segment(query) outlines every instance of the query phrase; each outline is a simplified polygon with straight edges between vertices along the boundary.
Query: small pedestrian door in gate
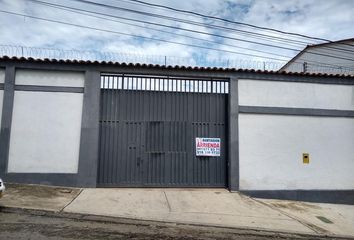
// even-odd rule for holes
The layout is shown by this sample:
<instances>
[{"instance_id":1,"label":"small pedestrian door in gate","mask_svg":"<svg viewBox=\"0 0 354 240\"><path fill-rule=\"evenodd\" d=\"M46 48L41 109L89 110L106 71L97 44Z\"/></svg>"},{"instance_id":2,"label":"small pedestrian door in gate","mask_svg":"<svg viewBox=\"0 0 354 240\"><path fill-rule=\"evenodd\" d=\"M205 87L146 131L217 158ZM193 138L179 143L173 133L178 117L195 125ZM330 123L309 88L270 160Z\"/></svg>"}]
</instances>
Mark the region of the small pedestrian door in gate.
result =
<instances>
[{"instance_id":1,"label":"small pedestrian door in gate","mask_svg":"<svg viewBox=\"0 0 354 240\"><path fill-rule=\"evenodd\" d=\"M226 131L228 82L223 80L175 78L159 76L116 75L106 74L101 76L100 150L98 176L98 186L118 186L141 187L147 186L164 187L225 187L227 183L227 144ZM196 138L213 138L220 139L220 156L196 156Z\"/></svg>"}]
</instances>

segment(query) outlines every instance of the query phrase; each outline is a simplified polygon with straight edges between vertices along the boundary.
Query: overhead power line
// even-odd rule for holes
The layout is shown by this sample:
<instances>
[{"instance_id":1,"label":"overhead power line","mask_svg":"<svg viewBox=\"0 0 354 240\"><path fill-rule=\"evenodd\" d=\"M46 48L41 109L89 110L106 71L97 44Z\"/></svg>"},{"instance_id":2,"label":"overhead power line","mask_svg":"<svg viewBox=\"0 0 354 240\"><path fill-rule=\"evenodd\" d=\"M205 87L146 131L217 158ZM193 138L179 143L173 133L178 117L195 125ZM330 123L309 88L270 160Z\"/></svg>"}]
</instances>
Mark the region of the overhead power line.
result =
<instances>
[{"instance_id":1,"label":"overhead power line","mask_svg":"<svg viewBox=\"0 0 354 240\"><path fill-rule=\"evenodd\" d=\"M264 40L267 40L279 42L285 42L288 44L292 44L296 46L300 46L299 45L303 46L303 44L309 44L306 42L304 42L282 38L275 36L267 35L259 33L231 28L223 26L219 26L215 25L192 21L184 19L180 19L168 16L161 15L138 11L120 7L114 6L111 6L117 9L115 10L126 11L134 11L134 13L148 15L146 16L151 16L157 18L163 18L167 20L176 21L185 23L198 26L207 27L208 27L219 30L223 30L232 31L238 32L238 35L252 36L252 37ZM56 4L48 2L37 0L29 0L29 1L54 5L60 6L60 4ZM83 3L90 4L98 5L102 7L103 7L101 3L91 2L85 2ZM111 5L104 4L106 8L107 7L110 7ZM77 0L73 0L71 1L75 1Z\"/></svg>"},{"instance_id":2,"label":"overhead power line","mask_svg":"<svg viewBox=\"0 0 354 240\"><path fill-rule=\"evenodd\" d=\"M220 26L209 24L192 21L168 16L140 11L132 9L115 6L86 0L70 0L72 1L89 4L92 5L103 7L110 9L125 11L137 14L149 16L174 21L191 24L193 25L200 26L205 26L215 28L219 28L232 31L237 31L237 29ZM243 40L250 43L264 45L264 46L281 48L287 50L295 51L299 51L299 49L295 49L284 47L282 47L270 44L262 43L257 42L248 40ZM335 47L331 47L331 48L336 49L341 49L339 50L354 52L354 51L349 50ZM354 61L354 59L350 59L351 60L349 61ZM333 57L335 56L331 56L327 55L329 57ZM349 60L349 59L343 59L345 60ZM37 1L35 0L30 0L33 1Z\"/></svg>"},{"instance_id":3,"label":"overhead power line","mask_svg":"<svg viewBox=\"0 0 354 240\"><path fill-rule=\"evenodd\" d=\"M201 31L188 29L179 27L171 26L163 24L152 23L147 21L138 20L129 18L121 17L115 16L117 15L112 15L103 13L99 13L91 11L83 10L78 8L68 7L72 9L98 14L100 14L111 17L134 21L144 23L156 25L171 28L202 34L217 37L228 39L232 40L245 42L264 46L278 48L286 50L295 51L300 51L303 49L298 49L287 47L279 46L271 44L256 42L257 41L248 40L237 38L227 36L223 36L219 34L215 34ZM354 61L354 59L346 58L348 57L334 56L329 54L321 53L316 53L308 51L307 53L315 55L323 56L341 59L344 60ZM83 0L70 0L72 1L76 1L80 2L89 3L103 7L110 8L108 7L112 5L109 5ZM64 5L54 4L48 2L36 0L29 0L33 2L38 2L51 5L68 8L67 6ZM114 8L120 10L123 8L112 6ZM136 10L128 9L129 11L136 12ZM144 14L142 12L138 11L142 14Z\"/></svg>"},{"instance_id":4,"label":"overhead power line","mask_svg":"<svg viewBox=\"0 0 354 240\"><path fill-rule=\"evenodd\" d=\"M214 16L212 16L195 12L186 10L179 9L164 5L151 3L139 0L124 0L127 1L138 3L149 6L152 6L165 9L171 10L177 12L186 13L192 15L198 16L200 17L212 19L235 24L254 28L264 30L275 32L283 34L295 36L309 39L322 41L330 43L334 42L328 39L315 37L297 33L285 31L280 30L272 28L264 27L259 26L242 22L236 21L231 20ZM348 46L354 46L352 45L348 44L350 45Z\"/></svg>"},{"instance_id":5,"label":"overhead power line","mask_svg":"<svg viewBox=\"0 0 354 240\"><path fill-rule=\"evenodd\" d=\"M69 7L64 5L56 4L38 0L28 0L37 3L41 3L49 5L67 8L90 13L98 14L114 18L137 22L163 27L181 30L190 32L195 33L206 35L223 38L232 40L245 42L249 43L258 44L265 46L277 48L282 48L285 50L295 51L299 51L299 49L280 47L276 45L260 43L258 42L248 40L232 37L225 36L218 34L211 33L202 31L189 29L181 27L172 26L164 24L151 22L143 20L139 20L131 18L123 17L110 14L92 11L73 7ZM199 26L203 26L201 23Z\"/></svg>"},{"instance_id":6,"label":"overhead power line","mask_svg":"<svg viewBox=\"0 0 354 240\"><path fill-rule=\"evenodd\" d=\"M47 4L37 3L48 7L49 7L66 11L86 16L88 16L100 19L127 25L155 31L169 34L179 36L186 38L193 39L199 41L208 42L206 43L216 44L220 46L224 46L251 51L256 52L262 53L270 55L275 56L286 58L291 58L291 56L278 54L277 53L260 50L245 47L237 46L230 44L217 42L191 36L174 32L171 32L155 28L140 25L116 20L113 19L100 16L101 14L97 13L93 14L84 13L79 10L72 10L76 8L66 7L58 7L51 5Z\"/></svg>"},{"instance_id":7,"label":"overhead power line","mask_svg":"<svg viewBox=\"0 0 354 240\"><path fill-rule=\"evenodd\" d=\"M303 45L304 44L309 44L309 43L304 41L286 38L281 37L272 35L263 34L258 32L232 28L226 28L229 30L238 31L236 32L243 33L248 36L252 35L254 37L256 36L264 38L272 39L272 41L283 41L288 43L291 44L291 43L299 45L299 44ZM147 3L146 2L142 3L137 2L128 0L114 0L117 1L122 2L126 2L130 4L143 5L149 5L147 6L151 8L155 6L153 6ZM185 15L190 15L192 14L185 13ZM226 26L218 26L223 28ZM215 26L215 27L217 26L213 25L211 26Z\"/></svg>"},{"instance_id":8,"label":"overhead power line","mask_svg":"<svg viewBox=\"0 0 354 240\"><path fill-rule=\"evenodd\" d=\"M270 54L273 56L285 57L286 58L292 58L289 56L287 56L271 52L246 48L229 44L215 42L186 35L173 32L170 32L154 28L152 28L135 24L128 23L111 19L112 18L105 18L100 16L103 15L107 15L105 14L96 12L92 12L95 14L87 14L82 12L89 12L84 10L60 5L64 7L56 7L59 5L48 3L43 3L39 1L34 0L34 3L58 9L76 13L79 14L96 18L119 23L138 27L155 31L162 32L174 35L206 42L219 45L248 50L261 53ZM308 63L319 64L323 65L325 63L321 62L315 61L311 60L313 61L307 61ZM112 17L116 17L117 16L112 15L108 15ZM333 66L339 67L341 66L334 65L330 65ZM262 57L266 58L268 57L264 56ZM73 9L77 9L78 10L73 10Z\"/></svg>"},{"instance_id":9,"label":"overhead power line","mask_svg":"<svg viewBox=\"0 0 354 240\"><path fill-rule=\"evenodd\" d=\"M46 6L58 9L76 13L79 14L92 17L109 21L117 22L119 23L142 28L166 33L184 37L187 38L194 39L199 41L203 41L224 46L228 46L230 47L242 49L268 54L270 54L274 56L278 56L283 57L290 58L290 56L287 56L278 54L271 52L269 52L247 48L236 46L229 44L219 43L212 41L207 40L176 33L174 32L170 32L158 29L148 27L135 24L128 23L107 18L101 17L102 14L100 13L95 12L95 14L90 14L82 13L81 10L70 10L74 8L68 7L57 7L50 4L39 3L35 2L36 4L40 4ZM325 64L317 61L316 61L308 61L308 63L321 64ZM337 65L333 65L331 66L335 66ZM263 57L266 58L268 57Z\"/></svg>"},{"instance_id":10,"label":"overhead power line","mask_svg":"<svg viewBox=\"0 0 354 240\"><path fill-rule=\"evenodd\" d=\"M220 46L224 46L231 47L237 49L241 49L255 52L259 53L263 53L269 55L276 56L289 59L293 57L292 56L284 55L266 51L255 49L245 47L237 46L230 44L217 42L204 39L190 36L189 35L181 34L175 32L171 32L155 28L153 28L136 24L124 22L125 21L118 21L111 18L107 18L100 16L103 15L107 15L95 12L92 14L84 13L88 11L75 8L60 5L64 7L59 7L55 4L48 4L36 1L32 3L38 4L57 9L82 15L96 18L127 25L155 31L183 37L186 38L193 39L199 41L208 42L206 43L216 44ZM316 61L312 61L312 63L320 64L324 64Z\"/></svg>"},{"instance_id":11,"label":"overhead power line","mask_svg":"<svg viewBox=\"0 0 354 240\"><path fill-rule=\"evenodd\" d=\"M149 37L121 32L93 27L82 25L71 23L61 21L45 18L33 16L30 15L13 12L8 11L0 10L0 12L6 13L8 14L31 18L35 19L49 22L62 24L76 27L89 29L97 31L105 32L110 33L133 37L163 42L179 45L187 46L216 51L222 52L226 52L236 54L249 56L253 57L257 57L264 58L264 56L252 54L242 53L234 51L226 50L219 49L210 47L196 45L194 44L190 44L173 41L168 40ZM282 59L268 57L268 59L270 59L280 61L285 61Z\"/></svg>"},{"instance_id":12,"label":"overhead power line","mask_svg":"<svg viewBox=\"0 0 354 240\"><path fill-rule=\"evenodd\" d=\"M193 15L199 17L212 19L221 21L229 23L233 23L236 25L251 25L245 23L233 21L228 19L213 16L197 13L193 11L184 10L171 7L159 4L154 4L143 1L137 0L114 0L116 1L139 5L144 5L156 9L160 8L169 10L180 13L186 15ZM280 39L289 43L287 44L295 43L302 44L306 44L307 46L311 46L324 43L312 42L306 42L293 39L284 38L282 37L264 34L258 33L254 33L257 34L262 35L263 38L267 38L268 36L273 38L271 41L281 41ZM327 43L334 43L342 45L349 46L354 49L354 45L346 43L340 43L328 39L320 38ZM330 49L334 49L345 52L351 51L348 49L344 49L336 47L330 46L323 46L323 48ZM280 31L287 35L296 34L298 33L295 33L284 31ZM253 25L253 27L258 28L265 31L264 27ZM306 36L309 38L316 38L311 36L301 34L299 35ZM266 28L270 30L279 31L278 29L270 28ZM301 38L298 36L290 36L292 37ZM274 39L274 38L278 38L278 40Z\"/></svg>"},{"instance_id":13,"label":"overhead power line","mask_svg":"<svg viewBox=\"0 0 354 240\"><path fill-rule=\"evenodd\" d=\"M258 55L252 54L242 53L233 51L218 49L210 47L196 45L194 44L190 44L173 41L166 40L164 39L160 39L131 34L116 31L87 26L76 24L45 18L33 16L30 15L13 12L8 11L0 10L0 12L4 13L18 16L31 18L44 21L61 24L77 27L82 28L84 28L97 31L104 32L121 35L128 36L145 39L163 42L179 45L187 46L192 47L204 49L215 51L224 52L242 55L254 57L266 58L268 59L280 61L284 61L283 59L279 59L270 57L266 57ZM325 64L326 66L330 66L338 68L342 67L330 64Z\"/></svg>"}]
</instances>

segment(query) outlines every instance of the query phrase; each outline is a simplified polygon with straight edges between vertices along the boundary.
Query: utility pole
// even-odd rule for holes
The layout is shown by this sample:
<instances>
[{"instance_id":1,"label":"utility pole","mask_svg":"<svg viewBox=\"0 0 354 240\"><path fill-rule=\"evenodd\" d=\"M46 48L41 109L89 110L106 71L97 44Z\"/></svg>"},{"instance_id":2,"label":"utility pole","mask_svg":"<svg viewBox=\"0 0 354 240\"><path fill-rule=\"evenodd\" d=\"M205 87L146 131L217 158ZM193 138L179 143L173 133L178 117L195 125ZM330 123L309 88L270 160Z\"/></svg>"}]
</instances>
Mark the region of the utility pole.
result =
<instances>
[{"instance_id":1,"label":"utility pole","mask_svg":"<svg viewBox=\"0 0 354 240\"><path fill-rule=\"evenodd\" d=\"M306 73L308 69L307 62L304 62L303 65L303 72Z\"/></svg>"}]
</instances>

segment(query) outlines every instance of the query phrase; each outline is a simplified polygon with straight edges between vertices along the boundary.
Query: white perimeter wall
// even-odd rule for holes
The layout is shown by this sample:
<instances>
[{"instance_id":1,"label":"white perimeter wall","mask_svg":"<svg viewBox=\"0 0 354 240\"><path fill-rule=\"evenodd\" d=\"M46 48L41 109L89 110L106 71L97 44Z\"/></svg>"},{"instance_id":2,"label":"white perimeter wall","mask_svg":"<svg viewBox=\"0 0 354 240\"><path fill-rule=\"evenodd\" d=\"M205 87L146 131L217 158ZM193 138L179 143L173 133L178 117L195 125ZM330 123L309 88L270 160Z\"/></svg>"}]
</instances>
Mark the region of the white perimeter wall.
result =
<instances>
[{"instance_id":1,"label":"white perimeter wall","mask_svg":"<svg viewBox=\"0 0 354 240\"><path fill-rule=\"evenodd\" d=\"M348 118L316 117L296 116L264 115L246 114L240 114L239 119L239 131L240 137L239 141L240 157L240 189L247 190L308 189L354 189L354 118ZM303 164L302 159L302 153L309 153L310 157L310 164Z\"/></svg>"},{"instance_id":2,"label":"white perimeter wall","mask_svg":"<svg viewBox=\"0 0 354 240\"><path fill-rule=\"evenodd\" d=\"M16 85L30 85L53 86L76 87L84 87L84 80L83 73L78 72L62 71L50 71L40 70L42 71L34 70L24 70L18 69L20 70L16 70Z\"/></svg>"},{"instance_id":3,"label":"white perimeter wall","mask_svg":"<svg viewBox=\"0 0 354 240\"><path fill-rule=\"evenodd\" d=\"M354 118L300 116L294 116L259 114L239 114L240 190L284 190L307 189L354 189ZM256 106L313 108L353 110L353 86L329 85L287 82L269 82L249 80L240 80L239 85L239 105ZM302 153L310 153L310 164L303 164ZM299 93L312 93L310 97Z\"/></svg>"},{"instance_id":4,"label":"white perimeter wall","mask_svg":"<svg viewBox=\"0 0 354 240\"><path fill-rule=\"evenodd\" d=\"M0 90L0 127L1 125L2 112L3 104L3 97L4 91L2 90ZM0 67L0 83L4 83L5 77L5 69L1 69Z\"/></svg>"},{"instance_id":5,"label":"white perimeter wall","mask_svg":"<svg viewBox=\"0 0 354 240\"><path fill-rule=\"evenodd\" d=\"M239 105L254 106L281 107L310 108L348 110L354 110L354 86L337 85L329 84L316 84L308 83L286 82L267 81L249 80L239 80Z\"/></svg>"},{"instance_id":6,"label":"white perimeter wall","mask_svg":"<svg viewBox=\"0 0 354 240\"><path fill-rule=\"evenodd\" d=\"M83 93L43 92L15 91L9 155L8 172L25 173L77 173L78 167L83 97ZM23 71L16 72L16 84L19 84L18 77L21 84L28 83L39 85L56 86L61 86L60 81L61 78L59 72L37 71L31 71L27 74ZM62 75L64 80L62 86L78 86L78 82L84 82L84 74L67 72ZM71 85L68 79L74 79ZM38 76L38 79L33 76Z\"/></svg>"}]
</instances>

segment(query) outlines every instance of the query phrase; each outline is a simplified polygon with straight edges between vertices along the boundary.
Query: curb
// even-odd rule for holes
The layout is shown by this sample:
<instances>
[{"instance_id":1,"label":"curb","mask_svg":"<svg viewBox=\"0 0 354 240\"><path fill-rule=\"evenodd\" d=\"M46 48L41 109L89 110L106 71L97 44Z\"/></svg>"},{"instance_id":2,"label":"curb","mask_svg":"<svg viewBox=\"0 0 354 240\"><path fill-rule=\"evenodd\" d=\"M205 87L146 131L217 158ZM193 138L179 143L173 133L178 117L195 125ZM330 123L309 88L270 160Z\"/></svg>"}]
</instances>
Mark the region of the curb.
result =
<instances>
[{"instance_id":1,"label":"curb","mask_svg":"<svg viewBox=\"0 0 354 240\"><path fill-rule=\"evenodd\" d=\"M294 232L272 231L273 230L255 228L239 227L229 227L213 225L193 223L171 222L152 220L139 219L119 217L114 217L95 215L90 214L70 213L59 211L55 211L31 209L14 207L0 206L0 212L7 213L28 214L28 215L52 217L59 218L64 218L82 221L90 221L103 223L132 225L150 227L156 226L161 227L175 227L184 228L197 227L201 230L205 229L210 231L210 228L221 230L225 232L233 233L241 235L256 236L276 238L282 239L283 238L291 238L306 239L310 238L321 239L354 239L353 236L326 234L314 234Z\"/></svg>"}]
</instances>

